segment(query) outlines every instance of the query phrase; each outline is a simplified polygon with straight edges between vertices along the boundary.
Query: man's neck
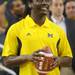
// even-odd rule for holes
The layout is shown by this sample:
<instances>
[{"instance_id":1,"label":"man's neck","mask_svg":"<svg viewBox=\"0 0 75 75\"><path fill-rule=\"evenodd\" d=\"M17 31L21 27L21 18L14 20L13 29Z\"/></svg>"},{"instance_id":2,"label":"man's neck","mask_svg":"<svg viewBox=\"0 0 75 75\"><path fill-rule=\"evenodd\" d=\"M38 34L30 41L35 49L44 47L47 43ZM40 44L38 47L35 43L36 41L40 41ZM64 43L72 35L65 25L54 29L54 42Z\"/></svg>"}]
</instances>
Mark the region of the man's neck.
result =
<instances>
[{"instance_id":1,"label":"man's neck","mask_svg":"<svg viewBox=\"0 0 75 75\"><path fill-rule=\"evenodd\" d=\"M46 19L46 16L43 16L35 14L35 13L32 9L31 14L31 16L35 22L36 23L40 26L42 26L44 23Z\"/></svg>"}]
</instances>

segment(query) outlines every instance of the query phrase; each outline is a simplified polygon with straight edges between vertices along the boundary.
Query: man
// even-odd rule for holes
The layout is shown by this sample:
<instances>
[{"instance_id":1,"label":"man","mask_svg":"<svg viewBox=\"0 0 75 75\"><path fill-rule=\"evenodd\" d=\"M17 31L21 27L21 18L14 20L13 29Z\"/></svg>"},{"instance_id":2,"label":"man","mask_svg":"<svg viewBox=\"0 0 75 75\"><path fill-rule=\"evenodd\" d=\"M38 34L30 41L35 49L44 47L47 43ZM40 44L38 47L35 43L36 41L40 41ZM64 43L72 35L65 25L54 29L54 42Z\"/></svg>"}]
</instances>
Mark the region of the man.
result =
<instances>
[{"instance_id":1,"label":"man","mask_svg":"<svg viewBox=\"0 0 75 75\"><path fill-rule=\"evenodd\" d=\"M66 18L65 22L66 22L67 29L67 33L68 39L70 43L72 50L72 52L75 59L75 34L74 36L75 32L75 0L66 0L65 4L65 8ZM73 66L72 67L75 73L75 71L75 62L74 64L75 60L74 58L73 62ZM74 72L73 74L70 75L73 75L75 74ZM69 75L71 74L67 74ZM72 72L73 72L73 71L72 70Z\"/></svg>"},{"instance_id":2,"label":"man","mask_svg":"<svg viewBox=\"0 0 75 75\"><path fill-rule=\"evenodd\" d=\"M50 22L46 16L48 13L48 8L51 0L32 0L30 3L32 9L31 10L31 16L28 16L24 19L17 23L12 26L11 27L8 32L7 35L5 42L4 48L2 56L4 56L5 57L4 62L5 64L10 65L14 65L19 64L20 66L20 75L39 75L34 64L34 62L36 59L36 62L38 58L35 58L35 53L41 49L42 49L47 46L51 49L51 51L53 54L56 60L55 59L53 64L52 62L50 65L50 70L48 74L46 75L60 75L59 66L62 66L67 67L71 65L72 60L72 56L70 47L67 39L65 34L64 33L62 29L61 29L53 23L51 21ZM18 52L21 54L18 56L17 57ZM19 52L18 50L18 46L20 49L20 50ZM20 42L20 46L19 44ZM34 57L35 59L33 59Z\"/></svg>"},{"instance_id":3,"label":"man","mask_svg":"<svg viewBox=\"0 0 75 75\"><path fill-rule=\"evenodd\" d=\"M64 10L64 0L52 0L50 6L49 11L51 11L51 15L50 19L55 23L61 27L65 32L66 33L67 33L65 21L64 14L63 16Z\"/></svg>"}]
</instances>

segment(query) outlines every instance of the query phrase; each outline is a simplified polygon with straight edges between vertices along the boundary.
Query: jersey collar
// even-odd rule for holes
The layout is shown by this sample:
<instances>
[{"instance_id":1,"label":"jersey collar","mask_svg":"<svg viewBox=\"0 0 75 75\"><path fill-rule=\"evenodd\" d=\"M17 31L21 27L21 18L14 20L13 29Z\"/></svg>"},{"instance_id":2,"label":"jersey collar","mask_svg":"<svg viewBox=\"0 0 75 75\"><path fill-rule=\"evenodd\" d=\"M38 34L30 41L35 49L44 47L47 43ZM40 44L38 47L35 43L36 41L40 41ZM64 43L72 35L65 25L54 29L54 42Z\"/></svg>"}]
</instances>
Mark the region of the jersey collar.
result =
<instances>
[{"instance_id":1,"label":"jersey collar","mask_svg":"<svg viewBox=\"0 0 75 75\"><path fill-rule=\"evenodd\" d=\"M32 27L45 27L46 28L50 27L50 21L46 16L46 19L43 25L41 26L40 26L34 22L34 21L28 14L26 18L28 18L28 22L31 28Z\"/></svg>"}]
</instances>

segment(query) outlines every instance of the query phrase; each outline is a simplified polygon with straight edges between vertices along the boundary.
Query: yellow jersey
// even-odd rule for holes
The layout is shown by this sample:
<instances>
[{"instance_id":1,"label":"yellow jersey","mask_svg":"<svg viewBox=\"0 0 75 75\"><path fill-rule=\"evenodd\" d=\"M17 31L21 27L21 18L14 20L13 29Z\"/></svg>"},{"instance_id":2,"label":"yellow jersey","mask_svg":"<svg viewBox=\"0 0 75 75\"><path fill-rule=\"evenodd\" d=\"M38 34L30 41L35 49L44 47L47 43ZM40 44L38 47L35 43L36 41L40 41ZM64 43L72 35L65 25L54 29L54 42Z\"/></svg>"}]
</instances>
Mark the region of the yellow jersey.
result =
<instances>
[{"instance_id":1,"label":"yellow jersey","mask_svg":"<svg viewBox=\"0 0 75 75\"><path fill-rule=\"evenodd\" d=\"M55 24L52 22L47 18L46 19L43 25L41 26L40 26L34 22L34 20L29 16L26 17L26 18L11 26L9 30L8 31L5 42L3 51L2 56L6 56L17 55L18 51L18 45L19 47L18 39L20 40L21 44L20 55L29 55L33 53L33 52L38 50L47 46L51 48L49 49L51 49L54 56L58 56L62 57L63 56L67 56L72 57L72 55L70 47L68 41L64 32L64 31ZM28 63L20 64L20 70L19 75L40 75L37 72L35 67L33 63L31 62L26 62ZM59 67L56 67L54 70L50 71L47 75L60 75Z\"/></svg>"}]
</instances>

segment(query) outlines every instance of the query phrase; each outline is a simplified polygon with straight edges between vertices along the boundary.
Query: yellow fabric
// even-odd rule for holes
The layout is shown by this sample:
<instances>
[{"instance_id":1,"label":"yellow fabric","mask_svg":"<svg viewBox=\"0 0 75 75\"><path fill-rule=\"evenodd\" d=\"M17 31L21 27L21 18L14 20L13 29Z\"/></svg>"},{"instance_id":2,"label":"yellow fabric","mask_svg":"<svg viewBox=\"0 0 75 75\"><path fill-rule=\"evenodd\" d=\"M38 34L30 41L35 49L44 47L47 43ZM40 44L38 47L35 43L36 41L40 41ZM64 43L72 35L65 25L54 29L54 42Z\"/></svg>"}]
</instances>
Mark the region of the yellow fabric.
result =
<instances>
[{"instance_id":1,"label":"yellow fabric","mask_svg":"<svg viewBox=\"0 0 75 75\"><path fill-rule=\"evenodd\" d=\"M26 55L24 54L28 55L27 54L29 55L33 53L33 52L38 50L46 46L50 47L50 49L51 49L54 56L68 56L72 57L71 50L67 39L65 34L64 33L62 29L61 29L56 25L50 21L49 21L47 17L45 23L41 26L37 25L33 20L31 17L27 16L26 18L17 23L12 26L11 27L8 32L7 35L4 46L3 54L2 55L4 56L17 55L18 49L17 51L18 45L17 37L19 38L22 44L21 51L20 50L20 55ZM38 75L38 73L37 73L33 63L31 62L27 62L29 63L21 64L20 67L20 75ZM58 67L56 68L52 71L47 74L48 75L60 75L60 72ZM58 50L57 48L57 44L60 39L60 41L58 46Z\"/></svg>"}]
</instances>

